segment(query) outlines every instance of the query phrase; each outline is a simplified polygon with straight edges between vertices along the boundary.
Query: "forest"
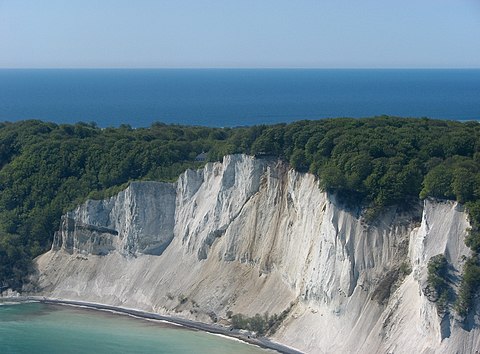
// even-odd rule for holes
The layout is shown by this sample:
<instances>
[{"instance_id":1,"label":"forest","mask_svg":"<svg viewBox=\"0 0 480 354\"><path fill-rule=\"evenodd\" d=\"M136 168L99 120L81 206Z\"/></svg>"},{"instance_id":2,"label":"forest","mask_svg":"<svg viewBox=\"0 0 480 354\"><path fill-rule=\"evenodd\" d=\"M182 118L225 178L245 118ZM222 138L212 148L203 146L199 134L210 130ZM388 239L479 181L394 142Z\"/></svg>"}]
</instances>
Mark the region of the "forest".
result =
<instances>
[{"instance_id":1,"label":"forest","mask_svg":"<svg viewBox=\"0 0 480 354\"><path fill-rule=\"evenodd\" d=\"M299 171L312 173L318 177L320 188L336 194L344 203L364 207L366 222L371 222L389 205L405 205L428 197L455 200L466 205L472 227L466 242L472 250L472 257L466 262L458 301L459 311L469 308L480 283L480 124L474 121L466 122L381 116L362 119L339 118L271 125L229 128L171 125L156 122L147 128L133 128L127 125L105 128L97 127L95 123L57 124L33 120L0 123L0 290L4 288L21 289L32 269L32 259L50 249L54 231L58 229L61 215L88 198L98 199L112 195L123 189L133 180L174 181L186 168L200 168L205 163L194 160L199 153L206 152L209 161L219 161L224 155L238 153L280 158Z\"/></svg>"}]
</instances>

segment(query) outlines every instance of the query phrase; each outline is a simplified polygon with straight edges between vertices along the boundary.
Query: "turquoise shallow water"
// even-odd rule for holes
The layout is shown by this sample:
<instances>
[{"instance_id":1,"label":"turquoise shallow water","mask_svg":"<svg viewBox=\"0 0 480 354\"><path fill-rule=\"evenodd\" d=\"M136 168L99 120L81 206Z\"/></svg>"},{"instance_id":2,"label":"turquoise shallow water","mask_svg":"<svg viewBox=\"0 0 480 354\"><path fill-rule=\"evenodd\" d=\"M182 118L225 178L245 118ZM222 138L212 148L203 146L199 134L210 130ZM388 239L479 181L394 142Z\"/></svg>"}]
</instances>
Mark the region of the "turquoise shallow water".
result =
<instances>
[{"instance_id":1,"label":"turquoise shallow water","mask_svg":"<svg viewBox=\"0 0 480 354\"><path fill-rule=\"evenodd\" d=\"M194 331L171 325L148 321L110 313L77 308L36 303L25 303L27 304L0 305L0 353L94 353L98 354L109 353L183 353L214 354L221 353L244 354L250 353L257 354L273 352L250 345L199 331Z\"/></svg>"}]
</instances>

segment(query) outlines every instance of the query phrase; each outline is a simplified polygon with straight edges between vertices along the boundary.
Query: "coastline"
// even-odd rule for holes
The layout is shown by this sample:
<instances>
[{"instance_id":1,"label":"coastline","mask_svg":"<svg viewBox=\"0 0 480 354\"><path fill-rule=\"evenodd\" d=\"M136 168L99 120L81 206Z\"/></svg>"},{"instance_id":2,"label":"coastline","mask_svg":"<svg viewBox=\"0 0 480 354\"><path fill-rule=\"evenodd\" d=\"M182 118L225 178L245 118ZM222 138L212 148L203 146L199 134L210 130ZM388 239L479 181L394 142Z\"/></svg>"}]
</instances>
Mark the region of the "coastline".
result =
<instances>
[{"instance_id":1,"label":"coastline","mask_svg":"<svg viewBox=\"0 0 480 354\"><path fill-rule=\"evenodd\" d=\"M63 299L55 299L38 296L21 296L19 297L0 297L0 299L15 302L27 302L32 301L46 304L50 304L81 307L101 311L107 311L123 315L127 315L143 319L161 321L191 329L197 330L234 339L266 349L273 350L283 354L302 354L302 352L284 345L271 341L265 337L254 338L242 333L238 330L234 330L230 328L218 325L204 323L176 317L157 314L134 309L108 305L99 303L80 301L75 301Z\"/></svg>"}]
</instances>

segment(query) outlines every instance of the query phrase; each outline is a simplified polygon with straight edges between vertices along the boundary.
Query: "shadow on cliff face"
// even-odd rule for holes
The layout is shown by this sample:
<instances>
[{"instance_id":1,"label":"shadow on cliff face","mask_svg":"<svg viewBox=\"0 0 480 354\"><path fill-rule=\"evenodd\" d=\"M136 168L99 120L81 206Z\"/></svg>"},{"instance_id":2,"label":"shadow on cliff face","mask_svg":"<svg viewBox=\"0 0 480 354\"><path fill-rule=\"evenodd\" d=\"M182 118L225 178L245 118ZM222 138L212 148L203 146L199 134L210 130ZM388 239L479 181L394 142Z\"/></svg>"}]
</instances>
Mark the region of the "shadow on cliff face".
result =
<instances>
[{"instance_id":1,"label":"shadow on cliff face","mask_svg":"<svg viewBox=\"0 0 480 354\"><path fill-rule=\"evenodd\" d=\"M440 331L441 339L449 338L451 334L451 328L450 315L447 311L443 317L441 322L440 325Z\"/></svg>"},{"instance_id":2,"label":"shadow on cliff face","mask_svg":"<svg viewBox=\"0 0 480 354\"><path fill-rule=\"evenodd\" d=\"M467 316L466 316L462 322L460 322L460 326L465 330L469 332L479 327L480 326L480 322L478 316L479 313L480 315L480 304L477 298L475 309L471 311L470 310Z\"/></svg>"},{"instance_id":3,"label":"shadow on cliff face","mask_svg":"<svg viewBox=\"0 0 480 354\"><path fill-rule=\"evenodd\" d=\"M153 245L145 249L142 253L149 255L160 256L166 249L169 245L173 239L173 237L167 242L165 242L157 245Z\"/></svg>"},{"instance_id":4,"label":"shadow on cliff face","mask_svg":"<svg viewBox=\"0 0 480 354\"><path fill-rule=\"evenodd\" d=\"M390 297L392 290L393 285L396 283L399 277L399 269L395 269L388 272L385 276L379 283L373 293L371 299L376 301L380 304L386 303Z\"/></svg>"}]
</instances>

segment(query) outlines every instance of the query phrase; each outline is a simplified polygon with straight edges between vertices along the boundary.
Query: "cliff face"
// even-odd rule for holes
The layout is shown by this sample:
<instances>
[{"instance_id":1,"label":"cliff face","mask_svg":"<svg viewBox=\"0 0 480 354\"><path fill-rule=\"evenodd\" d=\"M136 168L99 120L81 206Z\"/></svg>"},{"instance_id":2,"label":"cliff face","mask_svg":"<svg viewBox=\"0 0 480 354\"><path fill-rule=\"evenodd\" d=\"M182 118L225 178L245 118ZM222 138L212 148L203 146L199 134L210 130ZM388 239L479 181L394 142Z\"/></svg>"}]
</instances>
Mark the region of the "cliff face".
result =
<instances>
[{"instance_id":1,"label":"cliff face","mask_svg":"<svg viewBox=\"0 0 480 354\"><path fill-rule=\"evenodd\" d=\"M116 196L105 200L97 201L89 200L74 211L66 214L62 218L60 230L54 234L53 250L63 249L70 253L80 253L104 255L114 250L118 250L124 254L139 252L146 254L160 255L173 238L173 234L176 192L173 184L146 182L133 182L126 190L121 192Z\"/></svg>"},{"instance_id":2,"label":"cliff face","mask_svg":"<svg viewBox=\"0 0 480 354\"><path fill-rule=\"evenodd\" d=\"M461 324L448 314L438 314L436 305L425 296L427 264L432 256L443 252L449 262L452 287L457 285L463 255L470 254L463 241L468 224L467 215L457 203L429 201L409 211L387 210L373 226L366 225L357 211L347 210L332 197L320 191L313 175L297 173L278 161L262 160L242 155L226 156L223 163L207 164L203 170L184 172L176 184L137 182L116 196L103 201L89 201L64 217L51 251L37 259L39 274L38 285L42 293L48 296L106 303L187 317L202 321L226 318L228 312L247 314L289 312L273 338L307 352L409 353L414 352L472 352L480 346L477 318L469 318L466 324Z\"/></svg>"}]
</instances>

